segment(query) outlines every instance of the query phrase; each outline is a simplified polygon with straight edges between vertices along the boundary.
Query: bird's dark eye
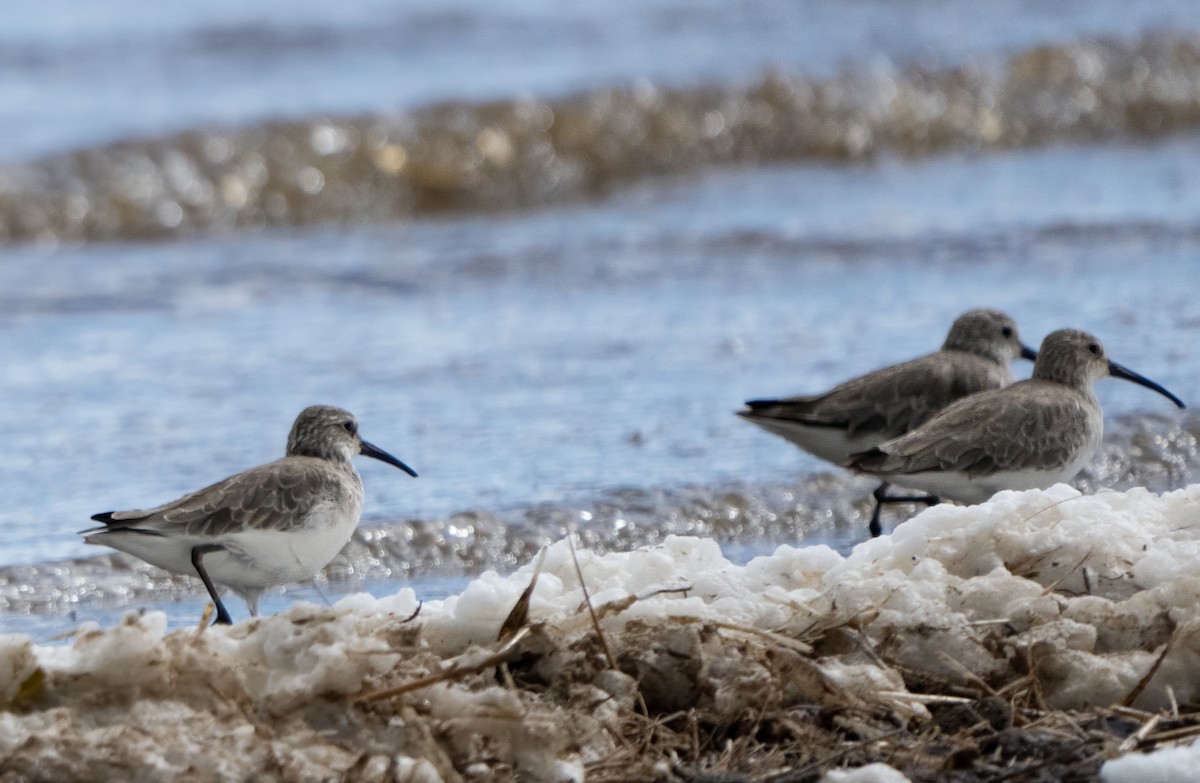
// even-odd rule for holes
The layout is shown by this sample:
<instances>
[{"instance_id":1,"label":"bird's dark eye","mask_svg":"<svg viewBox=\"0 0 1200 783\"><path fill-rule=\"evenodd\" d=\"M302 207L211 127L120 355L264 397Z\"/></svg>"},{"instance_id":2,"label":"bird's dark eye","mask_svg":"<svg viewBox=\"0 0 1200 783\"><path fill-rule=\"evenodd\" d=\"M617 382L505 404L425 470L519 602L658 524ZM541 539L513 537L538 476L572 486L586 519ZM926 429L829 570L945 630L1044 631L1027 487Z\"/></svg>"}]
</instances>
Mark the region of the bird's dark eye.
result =
<instances>
[{"instance_id":1,"label":"bird's dark eye","mask_svg":"<svg viewBox=\"0 0 1200 783\"><path fill-rule=\"evenodd\" d=\"M355 421L345 421L342 426L345 430L352 435L356 434L357 428Z\"/></svg>"},{"instance_id":2,"label":"bird's dark eye","mask_svg":"<svg viewBox=\"0 0 1200 783\"><path fill-rule=\"evenodd\" d=\"M1101 353L1101 346L1097 343L1090 343L1088 346L1088 350L1094 355L1099 356Z\"/></svg>"},{"instance_id":3,"label":"bird's dark eye","mask_svg":"<svg viewBox=\"0 0 1200 783\"><path fill-rule=\"evenodd\" d=\"M1004 326L1002 329L1002 333L1003 337L1007 338L1011 338L1014 334L1012 327L1008 326Z\"/></svg>"}]
</instances>

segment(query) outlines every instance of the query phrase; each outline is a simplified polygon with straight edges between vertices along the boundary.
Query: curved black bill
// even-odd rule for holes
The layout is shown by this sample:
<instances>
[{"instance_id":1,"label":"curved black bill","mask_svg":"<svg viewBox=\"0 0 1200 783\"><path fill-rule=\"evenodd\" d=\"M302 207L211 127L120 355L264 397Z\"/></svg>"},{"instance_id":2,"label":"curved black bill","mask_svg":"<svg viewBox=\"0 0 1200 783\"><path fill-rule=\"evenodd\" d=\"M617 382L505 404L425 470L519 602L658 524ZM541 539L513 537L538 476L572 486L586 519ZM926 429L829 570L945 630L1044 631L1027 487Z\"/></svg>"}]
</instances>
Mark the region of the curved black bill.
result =
<instances>
[{"instance_id":1,"label":"curved black bill","mask_svg":"<svg viewBox=\"0 0 1200 783\"><path fill-rule=\"evenodd\" d=\"M1138 384L1158 392L1169 399L1181 409L1186 407L1182 401L1163 387L1139 374L1109 360L1108 365L1110 375L1114 377L1124 379Z\"/></svg>"},{"instance_id":2,"label":"curved black bill","mask_svg":"<svg viewBox=\"0 0 1200 783\"><path fill-rule=\"evenodd\" d=\"M1037 357L1037 351L1024 344L1021 344L1020 358L1032 361L1035 361Z\"/></svg>"},{"instance_id":3,"label":"curved black bill","mask_svg":"<svg viewBox=\"0 0 1200 783\"><path fill-rule=\"evenodd\" d=\"M366 441L362 440L360 443L360 453L366 456L371 457L392 465L406 472L412 476L417 478L417 473L403 462Z\"/></svg>"}]
</instances>

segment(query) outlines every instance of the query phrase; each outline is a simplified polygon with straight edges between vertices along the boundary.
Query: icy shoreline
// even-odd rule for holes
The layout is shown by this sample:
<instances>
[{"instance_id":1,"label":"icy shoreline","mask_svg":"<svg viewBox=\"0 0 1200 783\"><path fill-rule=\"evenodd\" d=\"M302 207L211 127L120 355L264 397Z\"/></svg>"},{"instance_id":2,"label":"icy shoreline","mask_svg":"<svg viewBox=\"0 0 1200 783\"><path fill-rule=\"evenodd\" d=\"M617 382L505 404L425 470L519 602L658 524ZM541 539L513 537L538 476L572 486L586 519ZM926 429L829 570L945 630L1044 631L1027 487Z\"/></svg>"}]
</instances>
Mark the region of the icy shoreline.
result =
<instances>
[{"instance_id":1,"label":"icy shoreline","mask_svg":"<svg viewBox=\"0 0 1200 783\"><path fill-rule=\"evenodd\" d=\"M713 540L671 536L662 545L603 556L580 550L577 559L604 637L597 636L566 540L550 546L529 604L528 622L513 641L497 642L499 628L531 580L532 564L511 575L485 574L456 596L421 607L411 588L386 598L352 595L330 608L301 604L282 614L233 626L166 633L163 613L131 614L115 628L82 627L69 646L35 646L26 636L0 635L0 768L22 780L122 779L131 780L675 780L699 770L755 776L774 770L786 780L932 781L951 768L956 780L975 780L1025 764L1040 751L1005 739L1061 720L1095 736L1086 758L1037 758L1038 764L1072 764L1111 783L1161 778L1200 760L1189 744L1200 732L1186 707L1200 702L1200 484L1159 496L1142 489L1084 495L1069 487L1001 495L977 508L937 506L844 557L828 547L787 547L738 567L728 562ZM876 765L844 779L835 772L874 762L889 763L898 773ZM1088 728L1099 715L1106 731Z\"/></svg>"}]
</instances>

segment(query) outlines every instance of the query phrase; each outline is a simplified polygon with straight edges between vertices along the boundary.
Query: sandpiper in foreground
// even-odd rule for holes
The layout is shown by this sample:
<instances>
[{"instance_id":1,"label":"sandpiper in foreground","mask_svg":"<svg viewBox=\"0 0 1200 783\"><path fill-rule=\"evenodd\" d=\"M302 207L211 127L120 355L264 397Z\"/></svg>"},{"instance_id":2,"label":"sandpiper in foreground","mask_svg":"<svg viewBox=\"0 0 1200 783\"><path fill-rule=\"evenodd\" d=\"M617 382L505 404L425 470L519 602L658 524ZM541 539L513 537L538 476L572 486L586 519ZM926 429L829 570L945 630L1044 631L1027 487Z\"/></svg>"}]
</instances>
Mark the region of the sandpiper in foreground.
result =
<instances>
[{"instance_id":1,"label":"sandpiper in foreground","mask_svg":"<svg viewBox=\"0 0 1200 783\"><path fill-rule=\"evenodd\" d=\"M245 471L158 508L96 514L92 518L105 526L84 531L85 543L105 545L133 555L172 573L199 576L216 607L216 623L232 623L214 584L227 585L245 600L252 615L257 615L258 598L265 588L305 580L329 563L348 542L359 521L363 498L362 482L350 459L358 453L389 463L416 477L416 473L401 461L360 438L356 420L351 413L333 406L311 406L300 413L290 431L285 458Z\"/></svg>"},{"instance_id":2,"label":"sandpiper in foreground","mask_svg":"<svg viewBox=\"0 0 1200 783\"><path fill-rule=\"evenodd\" d=\"M1160 385L1107 359L1102 344L1093 336L1081 331L1065 329L1050 333L1043 342L1031 378L997 391L980 393L954 403L914 431L851 457L851 468L965 504L982 503L998 491L1043 488L1071 480L1087 464L1103 439L1103 415L1091 386L1105 375L1128 380L1161 393L1182 409L1185 403Z\"/></svg>"},{"instance_id":3,"label":"sandpiper in foreground","mask_svg":"<svg viewBox=\"0 0 1200 783\"><path fill-rule=\"evenodd\" d=\"M856 377L818 395L748 401L739 415L826 461L845 467L851 454L862 451L913 430L949 404L968 395L1007 386L1013 381L1009 366L1014 358L1036 359L1036 352L1021 343L1014 321L1003 312L977 308L956 318L940 351ZM875 504L870 523L871 536L879 536L881 504L895 502L937 502L936 497L887 496L887 481L874 490Z\"/></svg>"}]
</instances>

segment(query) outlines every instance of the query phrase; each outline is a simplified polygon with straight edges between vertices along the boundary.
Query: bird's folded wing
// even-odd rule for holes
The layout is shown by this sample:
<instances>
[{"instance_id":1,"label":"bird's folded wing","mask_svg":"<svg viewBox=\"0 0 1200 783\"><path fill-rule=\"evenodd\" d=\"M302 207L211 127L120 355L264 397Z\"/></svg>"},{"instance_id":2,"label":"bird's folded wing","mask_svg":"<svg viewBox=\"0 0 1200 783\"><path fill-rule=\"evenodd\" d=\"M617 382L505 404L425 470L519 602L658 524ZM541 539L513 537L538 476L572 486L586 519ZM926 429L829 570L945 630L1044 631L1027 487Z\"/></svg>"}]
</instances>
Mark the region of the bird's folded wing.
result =
<instances>
[{"instance_id":1,"label":"bird's folded wing","mask_svg":"<svg viewBox=\"0 0 1200 783\"><path fill-rule=\"evenodd\" d=\"M970 476L985 476L1000 472L1065 465L1080 446L1085 434L1086 411L1073 398L1035 391L1029 394L1013 394L1002 391L984 393L959 401L913 432L885 443L855 460L851 466L866 472L885 474L909 474L932 471L960 472Z\"/></svg>"},{"instance_id":2,"label":"bird's folded wing","mask_svg":"<svg viewBox=\"0 0 1200 783\"><path fill-rule=\"evenodd\" d=\"M926 356L880 370L848 381L821 395L749 402L748 417L785 419L812 426L840 427L853 437L880 433L891 436L910 431L928 419L932 414L972 391L983 390L970 388L970 378L955 365Z\"/></svg>"},{"instance_id":3,"label":"bird's folded wing","mask_svg":"<svg viewBox=\"0 0 1200 783\"><path fill-rule=\"evenodd\" d=\"M122 530L164 534L177 533L199 536L218 536L232 531L277 526L282 522L301 523L305 513L322 500L336 498L340 486L321 460L291 457L248 470L157 508L98 514L92 518L104 522L106 531L116 532Z\"/></svg>"}]
</instances>

